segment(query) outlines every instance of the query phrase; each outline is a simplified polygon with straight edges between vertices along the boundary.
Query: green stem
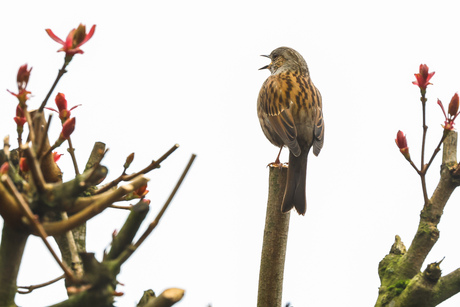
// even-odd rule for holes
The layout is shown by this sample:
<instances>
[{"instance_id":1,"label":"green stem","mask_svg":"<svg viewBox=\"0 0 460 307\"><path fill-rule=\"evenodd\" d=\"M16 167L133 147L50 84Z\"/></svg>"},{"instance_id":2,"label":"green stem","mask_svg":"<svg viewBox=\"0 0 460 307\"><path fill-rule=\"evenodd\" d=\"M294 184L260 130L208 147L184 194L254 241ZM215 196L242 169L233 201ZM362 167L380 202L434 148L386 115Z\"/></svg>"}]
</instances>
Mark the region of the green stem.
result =
<instances>
[{"instance_id":1,"label":"green stem","mask_svg":"<svg viewBox=\"0 0 460 307\"><path fill-rule=\"evenodd\" d=\"M423 193L425 205L427 204L429 200L427 192L425 176L426 172L426 168L424 160L425 150L426 137L428 126L427 128L426 121L426 103L427 99L425 97L425 93L422 92L421 103L422 101L423 131L422 143L421 156L421 162L420 173Z\"/></svg>"}]
</instances>

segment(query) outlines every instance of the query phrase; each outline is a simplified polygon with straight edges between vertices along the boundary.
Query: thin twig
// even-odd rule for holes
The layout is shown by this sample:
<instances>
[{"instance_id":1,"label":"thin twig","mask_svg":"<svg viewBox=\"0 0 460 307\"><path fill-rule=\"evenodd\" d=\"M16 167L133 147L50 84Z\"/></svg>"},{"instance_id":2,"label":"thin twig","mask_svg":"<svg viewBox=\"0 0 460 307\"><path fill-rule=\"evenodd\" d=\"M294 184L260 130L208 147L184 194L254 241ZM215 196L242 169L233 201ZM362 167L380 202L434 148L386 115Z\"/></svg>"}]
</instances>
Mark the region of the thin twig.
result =
<instances>
[{"instance_id":1,"label":"thin twig","mask_svg":"<svg viewBox=\"0 0 460 307\"><path fill-rule=\"evenodd\" d=\"M43 112L43 110L46 105L46 104L55 88L62 76L67 72L65 69L68 64L65 61L62 67L59 71L56 79L47 95L42 103L39 108L37 114L41 112Z\"/></svg>"},{"instance_id":2,"label":"thin twig","mask_svg":"<svg viewBox=\"0 0 460 307\"><path fill-rule=\"evenodd\" d=\"M18 293L23 294L27 294L32 292L33 290L48 286L66 277L64 276L66 275L62 275L60 276L47 282L40 284L28 286L18 286L18 288L25 289L27 289L27 291L25 291L17 290Z\"/></svg>"},{"instance_id":3,"label":"thin twig","mask_svg":"<svg viewBox=\"0 0 460 307\"><path fill-rule=\"evenodd\" d=\"M18 142L18 146L19 148L22 144L22 137L23 131L19 132L18 130L18 139L17 137Z\"/></svg>"},{"instance_id":4,"label":"thin twig","mask_svg":"<svg viewBox=\"0 0 460 307\"><path fill-rule=\"evenodd\" d=\"M425 176L426 172L426 167L424 162L425 148L427 130L428 128L426 124L426 103L427 99L425 97L425 93L422 92L421 103L422 101L422 106L423 128L422 146L421 153L421 161L420 174L422 186L422 189L424 197L425 205L428 204L429 200L427 192Z\"/></svg>"},{"instance_id":5,"label":"thin twig","mask_svg":"<svg viewBox=\"0 0 460 307\"><path fill-rule=\"evenodd\" d=\"M411 159L409 161L410 164L418 174L420 174L420 170L419 170Z\"/></svg>"},{"instance_id":6,"label":"thin twig","mask_svg":"<svg viewBox=\"0 0 460 307\"><path fill-rule=\"evenodd\" d=\"M76 282L76 280L70 269L60 260L59 256L55 253L53 249L47 240L47 234L42 226L35 217L29 206L17 190L14 184L7 175L5 181L13 196L16 200L24 214L27 219L32 227L34 231L42 240L56 261L64 272L67 278L71 281Z\"/></svg>"},{"instance_id":7,"label":"thin twig","mask_svg":"<svg viewBox=\"0 0 460 307\"><path fill-rule=\"evenodd\" d=\"M146 231L142 235L136 243L127 247L124 252L120 254L120 255L117 259L118 265L122 266L121 265L129 259L129 258L145 240L151 233L155 229L165 212L182 183L192 164L197 155L193 154L192 155L187 165L173 190L167 200L158 214L152 223L150 223Z\"/></svg>"},{"instance_id":8,"label":"thin twig","mask_svg":"<svg viewBox=\"0 0 460 307\"><path fill-rule=\"evenodd\" d=\"M152 161L152 163L148 166L142 170L136 173L129 175L125 175L124 173L114 180L106 185L97 190L95 194L101 194L117 185L122 181L129 181L142 174L145 174L158 167L161 162L163 161L178 148L179 148L179 144L175 144L172 148L168 150L165 154L156 161Z\"/></svg>"},{"instance_id":9,"label":"thin twig","mask_svg":"<svg viewBox=\"0 0 460 307\"><path fill-rule=\"evenodd\" d=\"M115 205L113 204L109 206L109 207L117 209L130 210L131 210L133 206L131 205L124 206L120 205Z\"/></svg>"},{"instance_id":10,"label":"thin twig","mask_svg":"<svg viewBox=\"0 0 460 307\"><path fill-rule=\"evenodd\" d=\"M156 227L175 195L183 181L190 168L194 161L197 155L193 154L192 155L187 165L173 190L165 203L160 211L157 215L153 222L149 225L147 229L139 239L134 245L135 248L138 248Z\"/></svg>"},{"instance_id":11,"label":"thin twig","mask_svg":"<svg viewBox=\"0 0 460 307\"><path fill-rule=\"evenodd\" d=\"M76 177L77 176L80 174L77 163L76 158L74 153L75 149L73 148L70 136L69 137L67 140L69 145L68 152L70 153L73 163Z\"/></svg>"},{"instance_id":12,"label":"thin twig","mask_svg":"<svg viewBox=\"0 0 460 307\"><path fill-rule=\"evenodd\" d=\"M422 141L421 160L421 169L423 169L424 163L425 146L426 136L427 130L428 128L426 124L426 99L423 94L421 98L422 104L422 111L423 127L422 125L423 130Z\"/></svg>"},{"instance_id":13,"label":"thin twig","mask_svg":"<svg viewBox=\"0 0 460 307\"><path fill-rule=\"evenodd\" d=\"M433 161L437 154L440 150L440 148L444 141L447 136L447 134L445 130L441 139L433 153L432 156L429 161L426 167L426 169L427 171Z\"/></svg>"},{"instance_id":14,"label":"thin twig","mask_svg":"<svg viewBox=\"0 0 460 307\"><path fill-rule=\"evenodd\" d=\"M158 167L161 162L162 162L172 154L175 150L179 148L179 144L174 144L167 152L156 161L152 161L152 163L144 169L137 173L130 175L127 176L122 179L125 181L127 181L131 180L141 174L145 174Z\"/></svg>"},{"instance_id":15,"label":"thin twig","mask_svg":"<svg viewBox=\"0 0 460 307\"><path fill-rule=\"evenodd\" d=\"M422 170L420 175L422 187L423 194L424 198L424 202L425 206L429 203L429 201L427 193L425 173L424 170Z\"/></svg>"}]
</instances>

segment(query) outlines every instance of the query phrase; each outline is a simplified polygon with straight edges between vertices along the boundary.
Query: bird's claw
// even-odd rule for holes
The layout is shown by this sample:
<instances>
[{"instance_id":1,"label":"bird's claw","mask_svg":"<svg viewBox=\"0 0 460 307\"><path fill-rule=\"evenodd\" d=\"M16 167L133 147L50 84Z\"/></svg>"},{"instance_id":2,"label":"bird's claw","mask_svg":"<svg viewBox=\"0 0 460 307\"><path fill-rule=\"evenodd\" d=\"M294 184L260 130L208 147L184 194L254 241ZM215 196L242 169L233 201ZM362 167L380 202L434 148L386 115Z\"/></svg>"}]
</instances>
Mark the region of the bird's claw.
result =
<instances>
[{"instance_id":1,"label":"bird's claw","mask_svg":"<svg viewBox=\"0 0 460 307\"><path fill-rule=\"evenodd\" d=\"M280 169L284 167L285 168L289 167L288 166L288 163L281 163L279 160L268 164L267 167L275 167L280 168Z\"/></svg>"}]
</instances>

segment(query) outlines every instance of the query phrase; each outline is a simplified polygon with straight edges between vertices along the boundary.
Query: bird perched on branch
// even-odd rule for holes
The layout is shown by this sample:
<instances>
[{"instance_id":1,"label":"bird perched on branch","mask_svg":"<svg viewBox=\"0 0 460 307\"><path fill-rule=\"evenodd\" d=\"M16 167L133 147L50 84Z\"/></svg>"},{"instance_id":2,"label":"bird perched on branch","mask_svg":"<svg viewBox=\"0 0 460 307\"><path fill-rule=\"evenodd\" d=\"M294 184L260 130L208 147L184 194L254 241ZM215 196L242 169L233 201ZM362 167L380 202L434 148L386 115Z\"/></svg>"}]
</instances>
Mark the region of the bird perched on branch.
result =
<instances>
[{"instance_id":1,"label":"bird perched on branch","mask_svg":"<svg viewBox=\"0 0 460 307\"><path fill-rule=\"evenodd\" d=\"M274 163L280 165L279 157L283 147L287 146L290 152L286 187L281 208L281 212L289 212L294 206L299 214L304 215L306 211L306 178L307 158L311 147L313 147L313 153L317 156L322 149L324 137L324 123L323 119L321 94L312 82L307 65L303 57L293 49L286 47L281 47L272 51L270 55L264 56L271 60L270 64L259 69L269 69L271 74L263 84L259 94L257 106L258 115L262 130L269 141L276 146L280 147L280 151Z\"/></svg>"}]
</instances>

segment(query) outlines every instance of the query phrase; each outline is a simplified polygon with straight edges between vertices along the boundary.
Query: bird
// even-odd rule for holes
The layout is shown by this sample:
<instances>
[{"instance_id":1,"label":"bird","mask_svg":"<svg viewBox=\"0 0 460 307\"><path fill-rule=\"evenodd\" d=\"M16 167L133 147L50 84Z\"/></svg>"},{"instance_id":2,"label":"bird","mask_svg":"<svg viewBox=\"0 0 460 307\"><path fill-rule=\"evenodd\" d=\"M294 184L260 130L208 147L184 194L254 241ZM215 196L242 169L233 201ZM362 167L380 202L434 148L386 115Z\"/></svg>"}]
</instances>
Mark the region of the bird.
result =
<instances>
[{"instance_id":1,"label":"bird","mask_svg":"<svg viewBox=\"0 0 460 307\"><path fill-rule=\"evenodd\" d=\"M274 163L269 164L281 166L279 159L282 149L285 145L289 150L287 180L280 212L287 213L294 207L300 216L306 214L306 181L307 159L310 150L313 146L313 155L318 156L323 146L325 127L323 118L321 94L312 82L307 64L301 54L289 47L279 47L267 55L263 55L271 60L270 64L263 67L258 70L268 69L271 73L262 86L259 93L257 104L257 112L261 127L266 138L274 145L281 148Z\"/></svg>"}]
</instances>

